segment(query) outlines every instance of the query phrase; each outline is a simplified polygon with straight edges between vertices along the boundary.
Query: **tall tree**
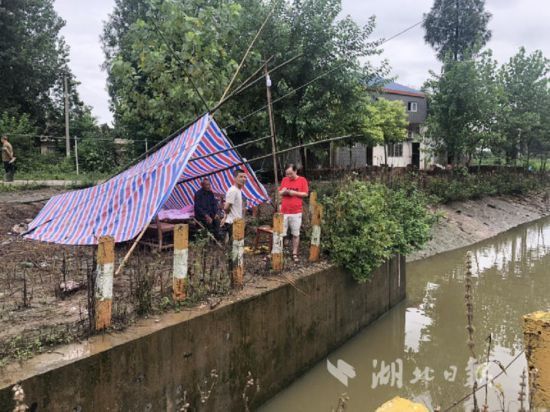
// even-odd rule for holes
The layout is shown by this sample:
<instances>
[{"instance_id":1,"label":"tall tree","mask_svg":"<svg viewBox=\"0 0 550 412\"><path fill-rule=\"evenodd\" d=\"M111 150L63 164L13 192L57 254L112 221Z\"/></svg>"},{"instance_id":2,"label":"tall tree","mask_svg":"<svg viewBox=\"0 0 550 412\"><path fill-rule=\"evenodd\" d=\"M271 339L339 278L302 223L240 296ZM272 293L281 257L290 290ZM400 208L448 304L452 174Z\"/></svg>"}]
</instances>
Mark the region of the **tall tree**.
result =
<instances>
[{"instance_id":1,"label":"tall tree","mask_svg":"<svg viewBox=\"0 0 550 412\"><path fill-rule=\"evenodd\" d=\"M485 10L485 0L435 0L430 12L424 16L423 26L426 31L424 40L436 50L438 58L442 61L449 55L455 61L463 59L478 52L489 40L491 36L491 32L487 27L491 14Z\"/></svg>"},{"instance_id":2,"label":"tall tree","mask_svg":"<svg viewBox=\"0 0 550 412\"><path fill-rule=\"evenodd\" d=\"M70 86L70 108L71 120L78 121L84 116L91 116L90 108L85 106L79 97L76 88L77 82L69 67L69 49L59 32L66 23L57 14L53 6L53 0L12 0L0 2L0 71L2 78L0 85L0 112L8 113L12 116L27 116L29 122L42 134L63 134L64 124L63 77L68 76Z\"/></svg>"},{"instance_id":3,"label":"tall tree","mask_svg":"<svg viewBox=\"0 0 550 412\"><path fill-rule=\"evenodd\" d=\"M64 59L66 46L59 33L65 22L55 13L52 0L13 0L0 4L0 70L2 77L0 84L0 112L7 111L26 113L30 115L32 121L44 121L50 101L49 92L59 76L62 68L66 63Z\"/></svg>"},{"instance_id":4,"label":"tall tree","mask_svg":"<svg viewBox=\"0 0 550 412\"><path fill-rule=\"evenodd\" d=\"M106 65L109 73L111 97L117 123L131 136L144 136L159 139L186 123L204 110L204 105L194 88L198 89L210 107L217 103L237 65L268 12L273 9L273 14L256 44L237 80L237 84L259 67L265 59L274 55L274 65L303 52L303 56L271 75L278 145L282 147L351 129L353 115L360 109L359 101L368 77L385 73L360 62L360 58L379 53L376 42L368 41L374 27L374 18L364 27L358 27L349 17L337 20L341 7L341 0L306 0L262 2L247 0L219 2L192 1L183 3L143 1L150 5L146 15L131 21L135 14L126 22L117 21L117 27L125 28L116 32L106 50ZM265 84L263 80L224 106L216 117L231 133L263 135L269 130L266 112L259 109L253 116L244 116L265 105ZM110 21L105 28L109 33L114 23ZM116 11L111 18L124 15ZM280 105L276 100L285 96ZM119 4L132 2L120 0ZM104 46L108 36L104 34Z\"/></svg>"},{"instance_id":5,"label":"tall tree","mask_svg":"<svg viewBox=\"0 0 550 412\"><path fill-rule=\"evenodd\" d=\"M454 164L464 162L468 164L479 148L495 145L498 140L498 125L497 121L501 106L502 93L496 78L496 62L491 58L491 53L487 52L477 60L469 59L457 62L448 57L439 76L432 73L432 77L425 85L429 97L430 113L427 120L428 128L428 135L435 144L437 151L445 151L448 156L448 161Z\"/></svg>"},{"instance_id":6,"label":"tall tree","mask_svg":"<svg viewBox=\"0 0 550 412\"><path fill-rule=\"evenodd\" d=\"M510 59L508 63L503 65L500 71L500 78L505 95L505 112L501 119L501 124L506 137L505 150L508 161L514 161L521 155L529 157L531 146L548 132L545 127L547 123L548 113L549 85L550 61L538 50L529 55L523 47Z\"/></svg>"}]
</instances>

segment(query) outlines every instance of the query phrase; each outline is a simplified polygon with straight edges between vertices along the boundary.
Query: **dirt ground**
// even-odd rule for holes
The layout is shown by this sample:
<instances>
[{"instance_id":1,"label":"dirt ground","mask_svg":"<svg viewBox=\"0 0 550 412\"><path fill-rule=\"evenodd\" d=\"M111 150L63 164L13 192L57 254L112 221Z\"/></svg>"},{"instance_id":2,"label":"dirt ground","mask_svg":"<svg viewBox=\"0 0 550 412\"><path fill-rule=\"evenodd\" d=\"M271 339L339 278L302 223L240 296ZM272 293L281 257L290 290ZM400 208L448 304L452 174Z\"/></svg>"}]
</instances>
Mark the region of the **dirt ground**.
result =
<instances>
[{"instance_id":1,"label":"dirt ground","mask_svg":"<svg viewBox=\"0 0 550 412\"><path fill-rule=\"evenodd\" d=\"M93 285L95 247L71 247L48 244L26 240L12 231L15 225L27 223L38 213L49 197L59 192L54 189L0 193L0 338L0 366L14 360L26 359L37 353L55 350L56 345L86 339L92 332L89 322ZM242 298L275 284L286 283L293 284L301 276L331 266L326 260L313 265L307 262L309 243L307 235L302 238L300 263L294 264L286 255L284 273L275 275L270 269L270 263L265 253L246 253L245 258L245 289L239 292L232 291L227 263L227 250L198 237L192 238L190 244L189 285L189 297L183 305L175 305L171 298L172 251L165 251L160 253L144 246L138 246L122 273L114 279L113 330L123 329L140 317L156 317L165 312L190 308L212 308L236 299ZM503 197L451 203L437 209L440 218L432 232L432 239L422 250L407 257L411 261L478 242L521 224L550 214L549 195L540 193L525 197ZM269 223L273 211L270 205L259 210L259 218L247 217L246 246L250 247L254 239L256 225ZM117 245L116 255L119 262L130 247L130 243ZM304 233L309 233L309 215L304 213Z\"/></svg>"},{"instance_id":2,"label":"dirt ground","mask_svg":"<svg viewBox=\"0 0 550 412\"><path fill-rule=\"evenodd\" d=\"M12 230L16 225L28 223L40 210L47 198L59 192L51 189L0 193L0 258L0 366L14 360L26 359L37 353L52 350L56 345L85 339L91 333L89 297L93 302L93 279L95 264L95 247L81 246L62 246L26 240ZM171 298L172 251L159 252L143 245L138 246L122 273L114 280L113 316L114 330L123 329L141 316L156 316L169 310L182 310L187 306L217 306L225 299L231 299L236 294L231 289L229 272L227 266L227 250L198 236L190 241L189 297L183 306L175 305ZM304 238L301 247L301 262L295 265L286 255L284 274L274 276L265 251L245 254L245 288L239 295L247 294L247 289L261 288L267 278L279 283L293 283L292 277L314 267L306 261L309 248L308 238ZM260 212L258 218L247 217L246 246L252 246L255 234L254 225L268 223L272 212L271 206L265 206ZM130 243L117 245L116 255L119 262L130 247ZM306 217L304 224L306 231L310 221Z\"/></svg>"},{"instance_id":3,"label":"dirt ground","mask_svg":"<svg viewBox=\"0 0 550 412\"><path fill-rule=\"evenodd\" d=\"M511 196L489 197L477 200L454 202L438 207L436 211L439 216L438 221L432 229L432 238L422 249L406 257L408 262L425 258L436 254L470 245L497 235L519 225L550 215L550 201L548 193L535 193L527 196Z\"/></svg>"}]
</instances>

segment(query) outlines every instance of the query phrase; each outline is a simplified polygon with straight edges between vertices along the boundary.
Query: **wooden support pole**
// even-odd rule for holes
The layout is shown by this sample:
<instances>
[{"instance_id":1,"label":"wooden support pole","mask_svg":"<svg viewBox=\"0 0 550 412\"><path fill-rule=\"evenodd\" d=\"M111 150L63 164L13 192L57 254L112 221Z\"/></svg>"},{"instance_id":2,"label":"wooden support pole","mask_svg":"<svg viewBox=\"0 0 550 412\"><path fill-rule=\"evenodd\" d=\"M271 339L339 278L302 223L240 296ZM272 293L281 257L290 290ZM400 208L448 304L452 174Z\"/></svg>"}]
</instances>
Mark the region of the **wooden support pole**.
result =
<instances>
[{"instance_id":1,"label":"wooden support pole","mask_svg":"<svg viewBox=\"0 0 550 412\"><path fill-rule=\"evenodd\" d=\"M242 288L244 285L244 261L243 257L244 253L244 243L245 223L244 219L238 219L233 222L232 230L233 232L233 240L231 257L232 263L232 283L234 288Z\"/></svg>"},{"instance_id":2,"label":"wooden support pole","mask_svg":"<svg viewBox=\"0 0 550 412\"><path fill-rule=\"evenodd\" d=\"M95 292L95 326L96 330L101 330L110 327L112 315L113 280L115 256L114 255L114 237L100 237L98 242L97 263L97 274Z\"/></svg>"},{"instance_id":3,"label":"wooden support pole","mask_svg":"<svg viewBox=\"0 0 550 412\"><path fill-rule=\"evenodd\" d=\"M312 230L310 251L309 258L309 262L315 262L319 260L320 256L320 244L321 226L323 211L323 206L315 202L312 217Z\"/></svg>"},{"instance_id":4,"label":"wooden support pole","mask_svg":"<svg viewBox=\"0 0 550 412\"><path fill-rule=\"evenodd\" d=\"M530 373L529 380L529 384L532 401L531 410L550 410L550 312L539 311L523 316L523 328L526 357Z\"/></svg>"},{"instance_id":5,"label":"wooden support pole","mask_svg":"<svg viewBox=\"0 0 550 412\"><path fill-rule=\"evenodd\" d=\"M280 213L275 213L273 219L273 231L272 254L272 269L279 272L283 270L283 237L284 215Z\"/></svg>"},{"instance_id":6,"label":"wooden support pole","mask_svg":"<svg viewBox=\"0 0 550 412\"><path fill-rule=\"evenodd\" d=\"M173 297L174 301L179 302L183 301L187 296L187 286L188 264L188 240L189 228L188 224L177 224L174 229L174 246L173 269Z\"/></svg>"}]
</instances>

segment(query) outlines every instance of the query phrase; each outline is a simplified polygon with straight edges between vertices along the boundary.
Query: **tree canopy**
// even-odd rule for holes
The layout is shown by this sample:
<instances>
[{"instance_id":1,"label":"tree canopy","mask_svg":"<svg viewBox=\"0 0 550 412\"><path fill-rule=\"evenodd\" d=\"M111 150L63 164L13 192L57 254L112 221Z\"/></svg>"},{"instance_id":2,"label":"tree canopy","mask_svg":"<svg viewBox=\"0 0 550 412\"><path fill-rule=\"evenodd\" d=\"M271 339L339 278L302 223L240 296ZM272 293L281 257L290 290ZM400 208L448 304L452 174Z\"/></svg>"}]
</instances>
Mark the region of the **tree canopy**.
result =
<instances>
[{"instance_id":1,"label":"tree canopy","mask_svg":"<svg viewBox=\"0 0 550 412\"><path fill-rule=\"evenodd\" d=\"M220 3L199 1L182 2L145 0L118 0L113 14L106 24L103 39L109 82L109 90L117 124L130 136L146 135L159 140L217 103L244 53L269 11L273 13L238 78L236 84L252 74L267 59L273 55L271 67L299 54L304 55L271 75L278 143L280 147L315 139L350 129L357 124L357 113L369 78L386 74L386 64L376 69L359 59L379 53L378 43L369 40L375 25L374 18L361 28L349 17L338 19L342 0L313 0L275 1L266 3L249 0L233 0ZM264 136L269 129L265 110L246 116L265 105L265 82L261 81L226 104L217 115L219 121L231 133L248 133ZM195 87L206 101L204 105ZM284 96L283 104L276 103Z\"/></svg>"},{"instance_id":2,"label":"tree canopy","mask_svg":"<svg viewBox=\"0 0 550 412\"><path fill-rule=\"evenodd\" d=\"M487 27L491 14L485 10L485 0L435 0L430 12L424 16L425 41L436 50L438 58L443 61L448 56L454 60L462 60L479 51L491 39L491 32Z\"/></svg>"}]
</instances>

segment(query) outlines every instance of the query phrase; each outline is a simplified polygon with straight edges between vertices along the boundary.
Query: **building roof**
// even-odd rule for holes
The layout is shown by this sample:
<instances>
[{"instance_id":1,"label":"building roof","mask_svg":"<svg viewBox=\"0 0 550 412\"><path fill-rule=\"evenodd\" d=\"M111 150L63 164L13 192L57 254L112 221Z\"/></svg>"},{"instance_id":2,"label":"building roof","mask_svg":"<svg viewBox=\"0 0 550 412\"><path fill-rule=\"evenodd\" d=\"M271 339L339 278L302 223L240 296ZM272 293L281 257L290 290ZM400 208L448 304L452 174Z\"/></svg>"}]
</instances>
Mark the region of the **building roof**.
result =
<instances>
[{"instance_id":1,"label":"building roof","mask_svg":"<svg viewBox=\"0 0 550 412\"><path fill-rule=\"evenodd\" d=\"M404 95L424 98L425 94L420 91L400 84L395 82L391 82L382 86L382 90L386 93Z\"/></svg>"}]
</instances>

